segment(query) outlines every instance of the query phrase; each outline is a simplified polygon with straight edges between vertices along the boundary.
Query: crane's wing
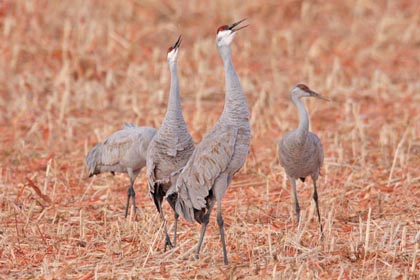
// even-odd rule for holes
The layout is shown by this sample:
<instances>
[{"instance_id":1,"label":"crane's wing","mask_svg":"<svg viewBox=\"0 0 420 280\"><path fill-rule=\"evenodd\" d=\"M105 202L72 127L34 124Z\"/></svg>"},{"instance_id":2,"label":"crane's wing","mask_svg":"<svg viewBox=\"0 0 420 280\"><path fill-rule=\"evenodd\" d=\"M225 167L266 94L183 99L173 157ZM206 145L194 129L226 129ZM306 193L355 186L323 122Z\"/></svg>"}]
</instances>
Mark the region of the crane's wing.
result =
<instances>
[{"instance_id":1,"label":"crane's wing","mask_svg":"<svg viewBox=\"0 0 420 280\"><path fill-rule=\"evenodd\" d=\"M278 155L281 166L283 166L284 168L285 164L284 154L283 147L284 143L283 142L283 138L279 141L278 148Z\"/></svg>"},{"instance_id":2,"label":"crane's wing","mask_svg":"<svg viewBox=\"0 0 420 280\"><path fill-rule=\"evenodd\" d=\"M178 196L176 207L176 211L184 217L188 221L192 222L194 217L194 209L201 209L206 207L206 198L215 181L227 168L231 160L235 150L235 145L238 133L238 129L231 126L219 126L206 135L196 149L179 176L175 187L168 191L167 196L171 195L172 193L177 192Z\"/></svg>"},{"instance_id":3,"label":"crane's wing","mask_svg":"<svg viewBox=\"0 0 420 280\"><path fill-rule=\"evenodd\" d=\"M278 149L278 154L280 163L283 167L287 166L287 162L288 154L290 153L289 150L293 150L288 147L293 146L288 142L291 142L293 145L293 141L288 141L291 136L292 138L292 132L288 132L283 136L279 142Z\"/></svg>"},{"instance_id":4,"label":"crane's wing","mask_svg":"<svg viewBox=\"0 0 420 280\"><path fill-rule=\"evenodd\" d=\"M146 155L148 145L156 133L156 129L149 127L140 127L133 125L125 125L123 129L116 132L109 136L105 141L98 144L90 150L86 157L86 160L90 176L104 172L126 172L127 167L136 168L144 167Z\"/></svg>"},{"instance_id":5,"label":"crane's wing","mask_svg":"<svg viewBox=\"0 0 420 280\"><path fill-rule=\"evenodd\" d=\"M90 176L103 172L110 171L122 171L123 168L118 166L123 158L131 148L135 140L135 136L132 132L125 130L120 130L108 137L105 141L98 144L93 148L89 152L86 157L86 160L89 171Z\"/></svg>"},{"instance_id":6,"label":"crane's wing","mask_svg":"<svg viewBox=\"0 0 420 280\"><path fill-rule=\"evenodd\" d=\"M158 174L159 163L163 160L160 156L159 151L160 153L159 145L154 141L153 140L151 144L150 144L147 152L146 165L147 170L146 173L148 181L148 186L149 194L154 198L155 193L157 185L164 184L164 185L169 184L171 179L170 176L169 176L165 178L159 178L157 172Z\"/></svg>"},{"instance_id":7,"label":"crane's wing","mask_svg":"<svg viewBox=\"0 0 420 280\"><path fill-rule=\"evenodd\" d=\"M165 126L160 128L155 137L149 146L146 163L147 167L147 172L149 192L153 194L155 191L155 187L158 178L161 182L168 185L170 178L159 178L156 174L156 169L160 167L163 161L169 161L167 160L179 161L178 157L181 151L194 149L194 142L186 127L169 127ZM179 130L175 134L175 130Z\"/></svg>"},{"instance_id":8,"label":"crane's wing","mask_svg":"<svg viewBox=\"0 0 420 280\"><path fill-rule=\"evenodd\" d=\"M156 143L156 141L152 141L149 146L147 152L146 162L146 166L147 170L146 169L146 174L148 181L148 185L149 193L152 194L155 192L156 176L156 169L158 157L158 152L157 154L158 149Z\"/></svg>"},{"instance_id":9,"label":"crane's wing","mask_svg":"<svg viewBox=\"0 0 420 280\"><path fill-rule=\"evenodd\" d=\"M322 165L324 160L324 156L323 149L321 141L317 135L313 133L310 133L309 136L310 137L315 149L314 153L316 153L319 167L320 169Z\"/></svg>"},{"instance_id":10,"label":"crane's wing","mask_svg":"<svg viewBox=\"0 0 420 280\"><path fill-rule=\"evenodd\" d=\"M113 134L109 137L103 142L102 161L101 161L103 165L114 165L120 163L120 162L130 150L135 142L142 138L136 130L120 130Z\"/></svg>"}]
</instances>

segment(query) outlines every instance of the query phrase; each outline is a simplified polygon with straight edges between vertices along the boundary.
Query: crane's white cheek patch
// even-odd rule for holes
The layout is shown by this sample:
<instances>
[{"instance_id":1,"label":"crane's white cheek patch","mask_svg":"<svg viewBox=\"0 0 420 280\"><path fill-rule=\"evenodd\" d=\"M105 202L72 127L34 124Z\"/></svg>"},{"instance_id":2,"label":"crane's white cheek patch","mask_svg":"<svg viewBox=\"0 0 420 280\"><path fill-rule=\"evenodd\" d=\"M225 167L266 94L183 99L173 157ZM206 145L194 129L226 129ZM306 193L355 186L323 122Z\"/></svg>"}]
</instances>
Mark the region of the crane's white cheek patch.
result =
<instances>
[{"instance_id":1,"label":"crane's white cheek patch","mask_svg":"<svg viewBox=\"0 0 420 280\"><path fill-rule=\"evenodd\" d=\"M169 52L167 56L168 60L172 61L176 61L177 59L177 55L179 53L175 50L171 50L173 51Z\"/></svg>"},{"instance_id":2,"label":"crane's white cheek patch","mask_svg":"<svg viewBox=\"0 0 420 280\"><path fill-rule=\"evenodd\" d=\"M235 35L235 33L229 30L224 30L219 32L217 41L220 47L221 46L226 45L230 45L232 42Z\"/></svg>"}]
</instances>

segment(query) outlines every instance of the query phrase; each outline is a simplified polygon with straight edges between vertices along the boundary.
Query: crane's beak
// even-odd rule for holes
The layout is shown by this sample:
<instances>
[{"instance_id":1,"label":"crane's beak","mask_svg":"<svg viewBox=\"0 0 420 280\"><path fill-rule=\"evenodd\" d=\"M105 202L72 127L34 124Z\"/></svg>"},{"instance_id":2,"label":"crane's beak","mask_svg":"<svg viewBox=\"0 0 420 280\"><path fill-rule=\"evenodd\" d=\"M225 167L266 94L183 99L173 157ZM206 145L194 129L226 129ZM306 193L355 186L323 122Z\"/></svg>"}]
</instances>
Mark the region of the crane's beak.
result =
<instances>
[{"instance_id":1,"label":"crane's beak","mask_svg":"<svg viewBox=\"0 0 420 280\"><path fill-rule=\"evenodd\" d=\"M318 93L311 90L310 91L310 95L317 98L327 101L330 101L330 99L329 99L325 97L324 97Z\"/></svg>"},{"instance_id":2,"label":"crane's beak","mask_svg":"<svg viewBox=\"0 0 420 280\"><path fill-rule=\"evenodd\" d=\"M180 35L178 39L174 45L173 48L174 49L180 48L179 47L182 41L182 35Z\"/></svg>"},{"instance_id":3,"label":"crane's beak","mask_svg":"<svg viewBox=\"0 0 420 280\"><path fill-rule=\"evenodd\" d=\"M241 23L246 20L246 19L247 18L243 19L232 24L228 25L228 29L232 31L232 32L236 32L250 25L248 24L246 25L238 28L234 28L237 26Z\"/></svg>"}]
</instances>

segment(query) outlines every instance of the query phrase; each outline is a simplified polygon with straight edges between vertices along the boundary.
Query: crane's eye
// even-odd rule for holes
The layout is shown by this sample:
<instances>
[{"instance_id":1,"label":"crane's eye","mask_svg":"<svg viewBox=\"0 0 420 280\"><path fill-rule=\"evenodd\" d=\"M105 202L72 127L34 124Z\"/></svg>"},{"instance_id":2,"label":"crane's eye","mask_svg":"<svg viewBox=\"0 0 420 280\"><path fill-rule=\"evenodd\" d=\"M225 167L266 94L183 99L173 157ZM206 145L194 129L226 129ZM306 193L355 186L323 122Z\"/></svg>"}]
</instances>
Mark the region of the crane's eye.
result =
<instances>
[{"instance_id":1,"label":"crane's eye","mask_svg":"<svg viewBox=\"0 0 420 280\"><path fill-rule=\"evenodd\" d=\"M217 30L217 34L221 31L228 30L228 26L226 25L222 25L224 26L220 26Z\"/></svg>"}]
</instances>

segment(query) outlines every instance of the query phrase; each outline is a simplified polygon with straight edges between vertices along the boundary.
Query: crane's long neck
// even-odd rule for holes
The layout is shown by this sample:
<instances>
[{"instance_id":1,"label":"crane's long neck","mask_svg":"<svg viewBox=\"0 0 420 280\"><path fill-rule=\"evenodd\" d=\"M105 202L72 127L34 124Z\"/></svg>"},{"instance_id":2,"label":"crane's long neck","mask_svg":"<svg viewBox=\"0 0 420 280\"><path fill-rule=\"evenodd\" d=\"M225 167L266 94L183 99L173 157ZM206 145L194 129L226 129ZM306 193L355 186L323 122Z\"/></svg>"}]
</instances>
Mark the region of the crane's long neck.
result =
<instances>
[{"instance_id":1,"label":"crane's long neck","mask_svg":"<svg viewBox=\"0 0 420 280\"><path fill-rule=\"evenodd\" d=\"M182 109L181 105L179 85L177 67L176 61L169 61L169 67L171 79L169 97L167 109L163 124L167 122L178 122L180 121L185 123L182 113Z\"/></svg>"},{"instance_id":2,"label":"crane's long neck","mask_svg":"<svg viewBox=\"0 0 420 280\"><path fill-rule=\"evenodd\" d=\"M309 130L309 117L306 109L304 105L299 98L292 96L292 101L296 106L298 110L299 118L299 125L297 130L297 136L300 143L304 143L307 137Z\"/></svg>"},{"instance_id":3,"label":"crane's long neck","mask_svg":"<svg viewBox=\"0 0 420 280\"><path fill-rule=\"evenodd\" d=\"M249 121L249 112L247 103L240 82L233 64L230 49L227 45L226 47L220 47L219 52L224 64L226 89L225 102L224 108L221 119L227 119L233 121L244 120Z\"/></svg>"}]
</instances>

